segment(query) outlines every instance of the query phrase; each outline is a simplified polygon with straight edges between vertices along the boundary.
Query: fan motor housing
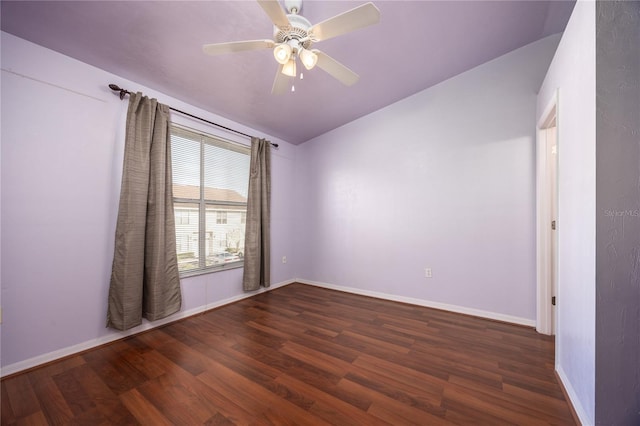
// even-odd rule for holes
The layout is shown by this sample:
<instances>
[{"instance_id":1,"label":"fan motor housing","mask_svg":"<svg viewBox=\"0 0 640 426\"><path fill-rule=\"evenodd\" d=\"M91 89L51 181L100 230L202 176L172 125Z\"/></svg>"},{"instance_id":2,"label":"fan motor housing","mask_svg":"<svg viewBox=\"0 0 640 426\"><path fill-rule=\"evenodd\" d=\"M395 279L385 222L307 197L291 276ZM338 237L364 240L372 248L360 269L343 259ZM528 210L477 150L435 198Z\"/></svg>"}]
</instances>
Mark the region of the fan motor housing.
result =
<instances>
[{"instance_id":1,"label":"fan motor housing","mask_svg":"<svg viewBox=\"0 0 640 426\"><path fill-rule=\"evenodd\" d=\"M274 26L274 39L276 43L286 43L292 40L297 40L303 48L307 49L311 46L312 42L309 36L309 30L312 25L307 19L300 15L294 14L287 15L290 25L290 26L279 28Z\"/></svg>"}]
</instances>

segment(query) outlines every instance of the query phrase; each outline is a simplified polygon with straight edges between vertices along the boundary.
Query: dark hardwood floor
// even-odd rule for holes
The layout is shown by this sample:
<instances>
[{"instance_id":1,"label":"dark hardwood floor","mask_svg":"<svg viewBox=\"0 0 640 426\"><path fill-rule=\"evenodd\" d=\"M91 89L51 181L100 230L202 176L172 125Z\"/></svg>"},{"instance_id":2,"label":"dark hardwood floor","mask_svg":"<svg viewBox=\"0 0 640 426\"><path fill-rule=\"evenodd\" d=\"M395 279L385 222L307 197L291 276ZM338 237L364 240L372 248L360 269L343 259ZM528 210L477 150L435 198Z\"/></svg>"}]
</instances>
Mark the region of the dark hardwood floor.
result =
<instances>
[{"instance_id":1,"label":"dark hardwood floor","mask_svg":"<svg viewBox=\"0 0 640 426\"><path fill-rule=\"evenodd\" d=\"M477 424L500 425L574 424L569 408L554 375L554 341L530 328L328 290L297 283L268 292L7 378L1 382L1 424L168 425L224 424L281 425L372 425L383 424L404 425Z\"/></svg>"}]
</instances>

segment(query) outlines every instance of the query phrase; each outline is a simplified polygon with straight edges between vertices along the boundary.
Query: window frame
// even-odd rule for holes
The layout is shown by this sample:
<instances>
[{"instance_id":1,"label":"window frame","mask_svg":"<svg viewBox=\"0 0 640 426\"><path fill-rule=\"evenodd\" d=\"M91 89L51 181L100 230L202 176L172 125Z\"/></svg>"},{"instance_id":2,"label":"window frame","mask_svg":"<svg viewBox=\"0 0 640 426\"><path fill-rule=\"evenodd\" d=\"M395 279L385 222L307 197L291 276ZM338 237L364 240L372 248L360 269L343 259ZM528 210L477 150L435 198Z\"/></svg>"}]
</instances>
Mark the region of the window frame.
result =
<instances>
[{"instance_id":1,"label":"window frame","mask_svg":"<svg viewBox=\"0 0 640 426\"><path fill-rule=\"evenodd\" d=\"M213 225L228 225L228 211L240 210L242 219L242 213L246 214L247 202L224 201L218 200L214 201L205 199L205 148L207 144L246 155L250 163L250 147L228 139L179 124L170 123L170 137L179 132L178 136L199 143L199 199L191 198L184 198L173 196L174 216L177 209L188 209L197 206L198 212L198 229L197 233L198 245L198 267L178 272L181 278L202 275L232 269L240 268L244 266L243 258L233 261L207 266L207 237L208 233L207 224L207 211L214 211ZM218 214L221 210L227 218L224 224L218 224ZM240 224L246 229L246 223L239 220ZM247 177L247 188L249 182Z\"/></svg>"}]
</instances>

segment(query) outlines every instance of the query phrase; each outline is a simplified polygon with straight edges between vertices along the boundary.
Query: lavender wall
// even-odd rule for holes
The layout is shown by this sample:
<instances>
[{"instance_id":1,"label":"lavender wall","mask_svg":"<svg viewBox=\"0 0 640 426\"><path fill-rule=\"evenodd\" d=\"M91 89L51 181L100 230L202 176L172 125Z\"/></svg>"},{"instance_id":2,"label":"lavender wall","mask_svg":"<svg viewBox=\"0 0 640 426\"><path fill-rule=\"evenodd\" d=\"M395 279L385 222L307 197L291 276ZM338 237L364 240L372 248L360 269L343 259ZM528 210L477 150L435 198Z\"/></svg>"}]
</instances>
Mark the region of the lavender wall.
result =
<instances>
[{"instance_id":1,"label":"lavender wall","mask_svg":"<svg viewBox=\"0 0 640 426\"><path fill-rule=\"evenodd\" d=\"M535 128L536 94L560 37L551 36L492 61L321 136L299 146L296 170L298 210L297 219L297 276L307 281L349 289L356 292L374 294L531 324L535 317ZM425 278L424 267L432 268L434 278ZM431 58L425 66L437 66L437 58Z\"/></svg>"},{"instance_id":2,"label":"lavender wall","mask_svg":"<svg viewBox=\"0 0 640 426\"><path fill-rule=\"evenodd\" d=\"M596 38L597 122L596 165L597 187L596 208L596 344L595 361L596 367L595 416L597 425L640 425L640 272L638 268L640 261L640 192L638 185L640 177L640 2L596 2Z\"/></svg>"},{"instance_id":3,"label":"lavender wall","mask_svg":"<svg viewBox=\"0 0 640 426\"><path fill-rule=\"evenodd\" d=\"M107 83L115 83L132 90L140 90L162 102L251 134L257 134L254 130L202 111L153 90L2 32L2 103L1 192L2 268L1 275L3 312L1 361L3 375L124 335L105 328L106 307L121 175L127 103L119 100L107 87ZM293 264L280 264L280 257L293 254L293 177L296 146L272 138L281 148L273 153L273 247L272 282L277 285L293 278ZM196 312L243 296L241 282L242 268L181 280L184 299L182 311L173 318ZM215 133L210 127L175 114L172 119L183 124ZM132 331L139 331L151 325L146 323Z\"/></svg>"},{"instance_id":4,"label":"lavender wall","mask_svg":"<svg viewBox=\"0 0 640 426\"><path fill-rule=\"evenodd\" d=\"M595 50L595 2L579 0L576 4L538 96L537 114L539 118L558 89L558 195L559 199L558 282L558 295L556 341L556 368L570 396L577 413L584 424L594 424L595 364L595 289L596 159L595 113L596 109Z\"/></svg>"}]
</instances>

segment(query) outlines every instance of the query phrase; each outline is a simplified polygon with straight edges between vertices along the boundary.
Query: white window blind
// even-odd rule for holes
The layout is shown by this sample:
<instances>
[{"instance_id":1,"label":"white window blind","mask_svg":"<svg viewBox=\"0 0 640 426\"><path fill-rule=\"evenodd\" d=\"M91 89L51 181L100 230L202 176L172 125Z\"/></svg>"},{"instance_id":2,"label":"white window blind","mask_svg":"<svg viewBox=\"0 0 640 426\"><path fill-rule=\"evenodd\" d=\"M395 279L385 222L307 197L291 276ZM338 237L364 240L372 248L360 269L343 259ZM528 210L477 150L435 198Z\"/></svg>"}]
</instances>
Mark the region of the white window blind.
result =
<instances>
[{"instance_id":1,"label":"white window blind","mask_svg":"<svg viewBox=\"0 0 640 426\"><path fill-rule=\"evenodd\" d=\"M244 253L245 221L250 161L250 152L249 148L216 137L172 124L171 140L174 206L176 221L176 244L179 270L183 276L241 266Z\"/></svg>"}]
</instances>

